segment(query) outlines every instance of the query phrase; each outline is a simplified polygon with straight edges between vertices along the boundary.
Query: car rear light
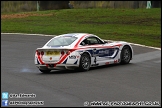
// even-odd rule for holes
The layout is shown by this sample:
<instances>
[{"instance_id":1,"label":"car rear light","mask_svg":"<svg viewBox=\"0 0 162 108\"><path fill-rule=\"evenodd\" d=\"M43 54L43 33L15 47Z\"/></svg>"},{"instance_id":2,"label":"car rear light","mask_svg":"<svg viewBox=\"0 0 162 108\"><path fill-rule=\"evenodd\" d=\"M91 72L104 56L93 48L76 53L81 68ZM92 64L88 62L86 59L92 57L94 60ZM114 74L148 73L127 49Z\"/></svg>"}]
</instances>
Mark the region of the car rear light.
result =
<instances>
[{"instance_id":1,"label":"car rear light","mask_svg":"<svg viewBox=\"0 0 162 108\"><path fill-rule=\"evenodd\" d=\"M41 51L41 55L44 55L44 53L45 52Z\"/></svg>"},{"instance_id":2,"label":"car rear light","mask_svg":"<svg viewBox=\"0 0 162 108\"><path fill-rule=\"evenodd\" d=\"M61 51L61 54L64 55L64 51Z\"/></svg>"},{"instance_id":3,"label":"car rear light","mask_svg":"<svg viewBox=\"0 0 162 108\"><path fill-rule=\"evenodd\" d=\"M67 51L66 54L69 55L70 53L70 51Z\"/></svg>"},{"instance_id":4,"label":"car rear light","mask_svg":"<svg viewBox=\"0 0 162 108\"><path fill-rule=\"evenodd\" d=\"M40 55L40 53L37 49L36 51L37 55Z\"/></svg>"}]
</instances>

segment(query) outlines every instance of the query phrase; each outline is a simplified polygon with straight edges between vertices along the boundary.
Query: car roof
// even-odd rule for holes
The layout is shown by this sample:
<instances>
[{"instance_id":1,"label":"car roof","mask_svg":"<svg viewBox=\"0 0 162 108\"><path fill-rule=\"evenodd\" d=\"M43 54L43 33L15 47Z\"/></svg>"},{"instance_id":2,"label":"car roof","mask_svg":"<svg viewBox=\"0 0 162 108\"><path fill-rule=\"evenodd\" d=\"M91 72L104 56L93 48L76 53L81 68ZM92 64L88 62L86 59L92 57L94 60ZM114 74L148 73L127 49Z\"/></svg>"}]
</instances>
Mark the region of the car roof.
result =
<instances>
[{"instance_id":1,"label":"car roof","mask_svg":"<svg viewBox=\"0 0 162 108\"><path fill-rule=\"evenodd\" d=\"M85 33L69 33L65 34L57 35L59 36L66 36L79 37L86 35L91 35L93 34Z\"/></svg>"}]
</instances>

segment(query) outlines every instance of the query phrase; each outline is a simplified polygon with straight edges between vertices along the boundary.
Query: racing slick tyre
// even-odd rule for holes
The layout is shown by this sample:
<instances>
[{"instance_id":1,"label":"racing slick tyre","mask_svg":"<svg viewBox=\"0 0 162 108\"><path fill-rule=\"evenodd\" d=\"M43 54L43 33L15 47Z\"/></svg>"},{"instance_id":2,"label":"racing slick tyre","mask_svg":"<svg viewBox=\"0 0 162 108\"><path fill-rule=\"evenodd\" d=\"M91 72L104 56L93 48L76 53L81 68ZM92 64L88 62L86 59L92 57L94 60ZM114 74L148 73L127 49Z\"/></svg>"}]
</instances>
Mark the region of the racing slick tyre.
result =
<instances>
[{"instance_id":1,"label":"racing slick tyre","mask_svg":"<svg viewBox=\"0 0 162 108\"><path fill-rule=\"evenodd\" d=\"M50 73L52 71L50 70L46 70L38 69L43 73Z\"/></svg>"},{"instance_id":2,"label":"racing slick tyre","mask_svg":"<svg viewBox=\"0 0 162 108\"><path fill-rule=\"evenodd\" d=\"M88 71L90 67L91 63L91 61L90 57L87 53L83 53L81 56L80 60L79 69L81 71Z\"/></svg>"},{"instance_id":3,"label":"racing slick tyre","mask_svg":"<svg viewBox=\"0 0 162 108\"><path fill-rule=\"evenodd\" d=\"M130 62L131 58L131 51L129 46L124 46L121 52L121 60L120 64L128 64Z\"/></svg>"}]
</instances>

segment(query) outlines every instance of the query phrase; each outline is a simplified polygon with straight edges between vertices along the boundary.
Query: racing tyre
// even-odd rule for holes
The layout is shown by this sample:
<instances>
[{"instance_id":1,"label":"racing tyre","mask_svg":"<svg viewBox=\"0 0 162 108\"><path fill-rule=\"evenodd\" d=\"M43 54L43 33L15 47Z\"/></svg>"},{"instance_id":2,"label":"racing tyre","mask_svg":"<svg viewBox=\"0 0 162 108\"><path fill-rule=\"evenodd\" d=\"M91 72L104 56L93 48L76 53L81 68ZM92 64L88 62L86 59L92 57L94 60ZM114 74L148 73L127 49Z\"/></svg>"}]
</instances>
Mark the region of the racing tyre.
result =
<instances>
[{"instance_id":1,"label":"racing tyre","mask_svg":"<svg viewBox=\"0 0 162 108\"><path fill-rule=\"evenodd\" d=\"M43 73L50 73L52 71L50 70L46 70L38 69Z\"/></svg>"},{"instance_id":2,"label":"racing tyre","mask_svg":"<svg viewBox=\"0 0 162 108\"><path fill-rule=\"evenodd\" d=\"M121 52L121 62L119 63L124 64L128 64L130 62L131 58L131 51L129 46L124 46Z\"/></svg>"},{"instance_id":3,"label":"racing tyre","mask_svg":"<svg viewBox=\"0 0 162 108\"><path fill-rule=\"evenodd\" d=\"M90 67L91 62L90 57L88 54L84 53L84 55L83 53L80 59L79 70L82 71L88 71Z\"/></svg>"}]
</instances>

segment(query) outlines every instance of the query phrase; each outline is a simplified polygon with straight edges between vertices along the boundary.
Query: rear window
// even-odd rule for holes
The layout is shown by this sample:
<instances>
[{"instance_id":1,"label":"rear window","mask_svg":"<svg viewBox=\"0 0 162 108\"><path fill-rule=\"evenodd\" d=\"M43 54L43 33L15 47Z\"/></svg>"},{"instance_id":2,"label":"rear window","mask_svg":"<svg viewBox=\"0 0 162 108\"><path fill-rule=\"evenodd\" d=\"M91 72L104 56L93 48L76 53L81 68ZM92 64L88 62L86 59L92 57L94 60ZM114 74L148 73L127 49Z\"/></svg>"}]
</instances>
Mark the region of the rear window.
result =
<instances>
[{"instance_id":1,"label":"rear window","mask_svg":"<svg viewBox=\"0 0 162 108\"><path fill-rule=\"evenodd\" d=\"M67 46L72 44L77 38L78 37L67 36L63 36L65 37L60 37L54 38L46 45L48 46Z\"/></svg>"}]
</instances>

